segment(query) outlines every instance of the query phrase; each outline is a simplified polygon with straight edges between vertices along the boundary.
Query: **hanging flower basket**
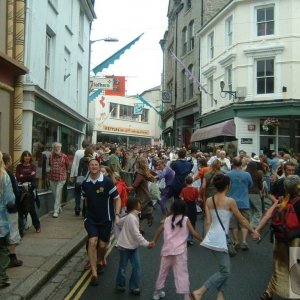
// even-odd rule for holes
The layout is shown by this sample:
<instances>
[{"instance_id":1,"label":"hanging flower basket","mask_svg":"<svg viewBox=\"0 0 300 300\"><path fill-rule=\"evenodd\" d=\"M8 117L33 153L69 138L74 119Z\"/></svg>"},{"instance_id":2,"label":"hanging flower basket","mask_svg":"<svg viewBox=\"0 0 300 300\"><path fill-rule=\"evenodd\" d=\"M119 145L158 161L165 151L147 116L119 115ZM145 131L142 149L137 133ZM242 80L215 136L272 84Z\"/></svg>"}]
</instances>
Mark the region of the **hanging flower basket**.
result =
<instances>
[{"instance_id":1,"label":"hanging flower basket","mask_svg":"<svg viewBox=\"0 0 300 300\"><path fill-rule=\"evenodd\" d=\"M274 118L268 118L263 122L262 129L267 132L275 128L280 125L280 123L278 119Z\"/></svg>"}]
</instances>

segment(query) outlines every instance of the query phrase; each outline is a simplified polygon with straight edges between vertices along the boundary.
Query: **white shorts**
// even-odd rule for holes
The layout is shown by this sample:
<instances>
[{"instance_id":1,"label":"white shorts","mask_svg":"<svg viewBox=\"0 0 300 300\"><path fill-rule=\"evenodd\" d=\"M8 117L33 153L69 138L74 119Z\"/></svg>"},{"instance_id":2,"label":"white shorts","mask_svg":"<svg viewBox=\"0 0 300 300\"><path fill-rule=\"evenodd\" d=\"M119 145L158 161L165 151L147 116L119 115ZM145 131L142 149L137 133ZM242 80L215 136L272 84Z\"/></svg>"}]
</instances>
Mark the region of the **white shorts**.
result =
<instances>
[{"instance_id":1,"label":"white shorts","mask_svg":"<svg viewBox=\"0 0 300 300\"><path fill-rule=\"evenodd\" d=\"M11 245L13 244L17 244L20 242L21 238L20 233L19 235L18 218L18 213L8 213L8 218L10 226L9 240L9 244Z\"/></svg>"}]
</instances>

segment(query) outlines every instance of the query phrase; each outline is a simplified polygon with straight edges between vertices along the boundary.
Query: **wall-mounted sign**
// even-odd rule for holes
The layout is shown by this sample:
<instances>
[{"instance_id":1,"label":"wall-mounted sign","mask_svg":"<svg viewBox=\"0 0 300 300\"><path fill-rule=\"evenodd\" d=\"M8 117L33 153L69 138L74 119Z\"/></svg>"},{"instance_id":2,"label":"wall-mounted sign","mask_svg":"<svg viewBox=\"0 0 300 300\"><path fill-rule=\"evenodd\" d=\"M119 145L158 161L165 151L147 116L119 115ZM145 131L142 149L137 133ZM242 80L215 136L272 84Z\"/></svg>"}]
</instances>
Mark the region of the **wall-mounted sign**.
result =
<instances>
[{"instance_id":1,"label":"wall-mounted sign","mask_svg":"<svg viewBox=\"0 0 300 300\"><path fill-rule=\"evenodd\" d=\"M144 110L144 106L143 103L137 103L135 104L134 105L134 115L142 115Z\"/></svg>"},{"instance_id":2,"label":"wall-mounted sign","mask_svg":"<svg viewBox=\"0 0 300 300\"><path fill-rule=\"evenodd\" d=\"M256 129L256 125L254 124L248 124L248 131L255 131Z\"/></svg>"},{"instance_id":3,"label":"wall-mounted sign","mask_svg":"<svg viewBox=\"0 0 300 300\"><path fill-rule=\"evenodd\" d=\"M145 135L149 135L149 130L138 129L134 128L127 128L119 127L107 126L103 126L103 131L116 132L122 134L132 134Z\"/></svg>"},{"instance_id":4,"label":"wall-mounted sign","mask_svg":"<svg viewBox=\"0 0 300 300\"><path fill-rule=\"evenodd\" d=\"M251 138L241 138L241 144L253 144L253 139Z\"/></svg>"}]
</instances>

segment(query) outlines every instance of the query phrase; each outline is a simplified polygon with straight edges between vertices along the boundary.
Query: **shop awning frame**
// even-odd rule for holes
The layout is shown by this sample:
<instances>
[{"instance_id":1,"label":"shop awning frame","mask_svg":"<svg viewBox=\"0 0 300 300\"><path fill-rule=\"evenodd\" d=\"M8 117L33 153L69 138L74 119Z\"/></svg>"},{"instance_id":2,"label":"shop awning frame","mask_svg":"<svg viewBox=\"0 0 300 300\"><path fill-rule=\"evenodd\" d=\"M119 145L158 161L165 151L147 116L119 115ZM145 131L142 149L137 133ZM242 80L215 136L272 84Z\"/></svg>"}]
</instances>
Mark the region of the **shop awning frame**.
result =
<instances>
[{"instance_id":1,"label":"shop awning frame","mask_svg":"<svg viewBox=\"0 0 300 300\"><path fill-rule=\"evenodd\" d=\"M235 137L236 127L235 129L235 124L233 119L231 119L226 121L209 126L202 128L198 129L192 134L191 138L191 142L197 142L210 139L213 138L223 136L228 136Z\"/></svg>"}]
</instances>

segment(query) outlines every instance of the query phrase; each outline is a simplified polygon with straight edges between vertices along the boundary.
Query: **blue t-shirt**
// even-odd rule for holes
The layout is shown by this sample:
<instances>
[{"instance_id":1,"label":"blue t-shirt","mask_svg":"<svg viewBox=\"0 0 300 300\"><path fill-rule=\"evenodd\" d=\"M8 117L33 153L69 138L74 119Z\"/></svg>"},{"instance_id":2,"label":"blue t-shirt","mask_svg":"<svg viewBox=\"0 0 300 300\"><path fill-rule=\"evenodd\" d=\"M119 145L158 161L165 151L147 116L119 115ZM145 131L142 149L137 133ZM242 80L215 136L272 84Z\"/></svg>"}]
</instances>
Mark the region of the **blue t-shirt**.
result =
<instances>
[{"instance_id":1,"label":"blue t-shirt","mask_svg":"<svg viewBox=\"0 0 300 300\"><path fill-rule=\"evenodd\" d=\"M228 196L232 198L236 200L236 202L239 209L248 209L250 208L249 197L249 193L248 191L251 186L252 188L253 182L251 176L249 173L242 170L230 170L226 175L230 178L231 182L230 191L229 189Z\"/></svg>"},{"instance_id":2,"label":"blue t-shirt","mask_svg":"<svg viewBox=\"0 0 300 300\"><path fill-rule=\"evenodd\" d=\"M83 181L82 186L83 196L87 198L87 207L86 218L92 223L96 225L104 224L108 222L112 222L115 218L114 207L114 201L119 195L116 187L112 180L102 174L101 173L99 177L94 183L89 176L86 180Z\"/></svg>"}]
</instances>

